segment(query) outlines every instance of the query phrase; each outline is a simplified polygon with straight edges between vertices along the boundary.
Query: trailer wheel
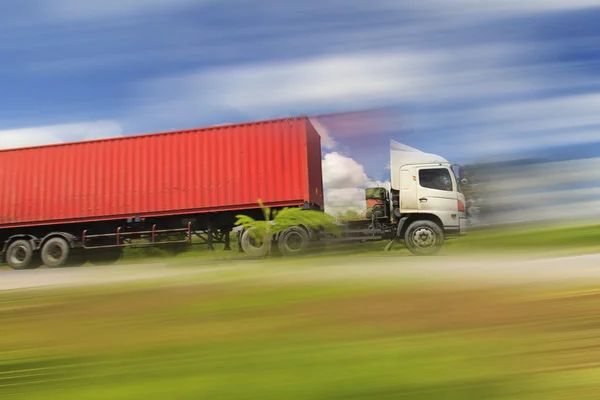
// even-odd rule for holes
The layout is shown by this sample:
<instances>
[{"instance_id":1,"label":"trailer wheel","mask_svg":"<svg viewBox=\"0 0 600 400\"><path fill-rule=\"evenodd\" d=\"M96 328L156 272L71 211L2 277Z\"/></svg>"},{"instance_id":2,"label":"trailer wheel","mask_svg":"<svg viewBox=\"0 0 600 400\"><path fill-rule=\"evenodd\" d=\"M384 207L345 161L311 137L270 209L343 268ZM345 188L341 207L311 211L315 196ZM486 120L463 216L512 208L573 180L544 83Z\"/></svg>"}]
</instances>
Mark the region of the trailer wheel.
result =
<instances>
[{"instance_id":1,"label":"trailer wheel","mask_svg":"<svg viewBox=\"0 0 600 400\"><path fill-rule=\"evenodd\" d=\"M305 253L310 244L310 239L307 231L299 227L295 226L287 229L279 235L278 243L278 247L282 255L295 255Z\"/></svg>"},{"instance_id":2,"label":"trailer wheel","mask_svg":"<svg viewBox=\"0 0 600 400\"><path fill-rule=\"evenodd\" d=\"M244 252L250 256L255 257L263 257L269 254L271 247L271 238L265 236L262 241L258 241L252 236L252 232L257 228L252 227L244 231L240 243L241 247Z\"/></svg>"},{"instance_id":3,"label":"trailer wheel","mask_svg":"<svg viewBox=\"0 0 600 400\"><path fill-rule=\"evenodd\" d=\"M426 220L412 222L406 230L404 237L405 244L410 252L416 255L431 255L437 253L441 248L444 241L444 232L437 223Z\"/></svg>"},{"instance_id":4,"label":"trailer wheel","mask_svg":"<svg viewBox=\"0 0 600 400\"><path fill-rule=\"evenodd\" d=\"M6 252L5 258L7 263L12 269L17 270L30 269L36 266L33 260L34 256L34 252L32 247L29 241L25 240L18 240L10 244Z\"/></svg>"},{"instance_id":5,"label":"trailer wheel","mask_svg":"<svg viewBox=\"0 0 600 400\"><path fill-rule=\"evenodd\" d=\"M66 240L61 237L55 237L48 240L43 246L41 252L41 257L43 264L49 267L60 267L65 265L69 257L70 251L70 247Z\"/></svg>"}]
</instances>

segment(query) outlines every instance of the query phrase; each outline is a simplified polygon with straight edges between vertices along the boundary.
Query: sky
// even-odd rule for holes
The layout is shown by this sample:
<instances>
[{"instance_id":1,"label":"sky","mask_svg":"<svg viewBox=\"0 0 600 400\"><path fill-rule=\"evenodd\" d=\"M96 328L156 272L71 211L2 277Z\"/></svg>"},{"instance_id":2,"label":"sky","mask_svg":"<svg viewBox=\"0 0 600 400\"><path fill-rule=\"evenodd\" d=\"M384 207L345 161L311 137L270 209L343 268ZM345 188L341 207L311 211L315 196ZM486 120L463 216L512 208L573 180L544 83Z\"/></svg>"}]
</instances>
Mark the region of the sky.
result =
<instances>
[{"instance_id":1,"label":"sky","mask_svg":"<svg viewBox=\"0 0 600 400\"><path fill-rule=\"evenodd\" d=\"M597 157L600 148L600 0L331 0L327 1L235 0L105 0L98 2L71 0L3 0L0 16L0 148L5 148L198 127L294 115L316 115L385 108L386 113L367 116L352 127L324 118L314 120L322 124L324 180L327 205L331 210L364 204L363 187L387 184L390 139L463 163L520 153L564 154L561 149L570 148L570 158Z\"/></svg>"}]
</instances>

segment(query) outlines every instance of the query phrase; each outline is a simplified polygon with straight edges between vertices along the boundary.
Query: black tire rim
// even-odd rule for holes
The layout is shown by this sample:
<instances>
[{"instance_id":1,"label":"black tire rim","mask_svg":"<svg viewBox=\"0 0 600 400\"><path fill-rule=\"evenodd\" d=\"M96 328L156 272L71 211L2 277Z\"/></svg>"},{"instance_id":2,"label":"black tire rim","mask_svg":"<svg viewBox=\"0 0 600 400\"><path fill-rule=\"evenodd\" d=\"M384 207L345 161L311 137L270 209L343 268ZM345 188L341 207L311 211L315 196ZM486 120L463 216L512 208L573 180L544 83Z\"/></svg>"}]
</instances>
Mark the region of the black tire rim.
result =
<instances>
[{"instance_id":1,"label":"black tire rim","mask_svg":"<svg viewBox=\"0 0 600 400\"><path fill-rule=\"evenodd\" d=\"M60 261L64 254L63 247L58 244L50 244L47 253L48 260L54 263L60 262Z\"/></svg>"},{"instance_id":2,"label":"black tire rim","mask_svg":"<svg viewBox=\"0 0 600 400\"><path fill-rule=\"evenodd\" d=\"M291 232L286 235L284 240L285 244L286 247L291 251L298 251L302 249L304 245L304 239L302 235L298 232Z\"/></svg>"}]
</instances>

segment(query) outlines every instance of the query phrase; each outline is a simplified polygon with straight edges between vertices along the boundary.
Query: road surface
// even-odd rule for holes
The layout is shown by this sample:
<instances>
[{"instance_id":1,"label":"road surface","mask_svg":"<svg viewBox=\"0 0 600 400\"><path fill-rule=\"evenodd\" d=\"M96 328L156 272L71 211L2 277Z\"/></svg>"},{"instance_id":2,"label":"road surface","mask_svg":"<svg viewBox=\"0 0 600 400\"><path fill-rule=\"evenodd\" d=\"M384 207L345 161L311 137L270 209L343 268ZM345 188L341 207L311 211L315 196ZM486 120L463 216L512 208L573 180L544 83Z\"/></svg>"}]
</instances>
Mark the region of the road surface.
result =
<instances>
[{"instance_id":1,"label":"road surface","mask_svg":"<svg viewBox=\"0 0 600 400\"><path fill-rule=\"evenodd\" d=\"M56 287L69 287L107 284L125 282L169 279L178 282L201 282L205 280L220 279L219 273L227 279L235 279L237 272L244 278L278 282L337 280L341 281L356 280L391 280L416 279L434 283L470 285L478 286L535 283L533 282L588 283L600 282L600 254L587 255L534 259L519 257L476 256L468 257L441 256L437 257L399 257L359 256L304 260L297 265L292 261L236 261L194 265L192 260L187 266L175 266L163 263L140 264L53 269L43 268L35 270L15 271L8 269L0 270L0 291Z\"/></svg>"}]
</instances>

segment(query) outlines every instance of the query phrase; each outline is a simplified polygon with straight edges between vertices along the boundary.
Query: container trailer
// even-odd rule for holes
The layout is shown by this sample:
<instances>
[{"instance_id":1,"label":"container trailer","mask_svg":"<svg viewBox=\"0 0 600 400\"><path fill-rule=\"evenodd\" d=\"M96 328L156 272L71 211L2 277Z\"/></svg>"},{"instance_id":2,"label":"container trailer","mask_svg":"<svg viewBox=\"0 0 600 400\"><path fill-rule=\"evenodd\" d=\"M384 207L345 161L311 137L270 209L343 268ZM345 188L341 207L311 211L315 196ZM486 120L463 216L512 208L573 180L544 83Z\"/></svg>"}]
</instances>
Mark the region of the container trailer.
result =
<instances>
[{"instance_id":1,"label":"container trailer","mask_svg":"<svg viewBox=\"0 0 600 400\"><path fill-rule=\"evenodd\" d=\"M42 264L54 267L66 264L68 260L83 262L88 256L108 262L119 258L124 247L141 245L136 239L144 238L148 245L156 244L190 242L194 235L211 247L215 243L229 244L229 234L239 212L258 217L262 215L256 201L259 197L272 209L298 206L318 210L323 210L323 195L320 136L306 117L281 119L169 132L6 150L0 151L0 181L4 189L0 193L0 249L6 262L14 269L33 268Z\"/></svg>"},{"instance_id":2,"label":"container trailer","mask_svg":"<svg viewBox=\"0 0 600 400\"><path fill-rule=\"evenodd\" d=\"M194 236L212 249L215 243L222 243L229 250L229 237L239 213L261 220L263 214L256 200L275 211L287 207L324 211L320 135L306 116L176 131L4 150L0 151L0 181L3 187L0 197L0 251L5 262L13 269L30 269L43 265L55 267L95 260L110 262L119 259L125 247L182 243L189 244ZM374 189L367 192L371 209L367 220L345 227L341 237L332 238L330 233L302 226L292 227L261 246L255 245L247 231L239 231L240 250L252 255L265 255L274 241L285 255L301 253L313 245L336 240L403 240L414 254L429 254L438 250L446 236L465 232L464 197L450 164L443 158L414 150L396 143L391 148L392 191Z\"/></svg>"}]
</instances>

